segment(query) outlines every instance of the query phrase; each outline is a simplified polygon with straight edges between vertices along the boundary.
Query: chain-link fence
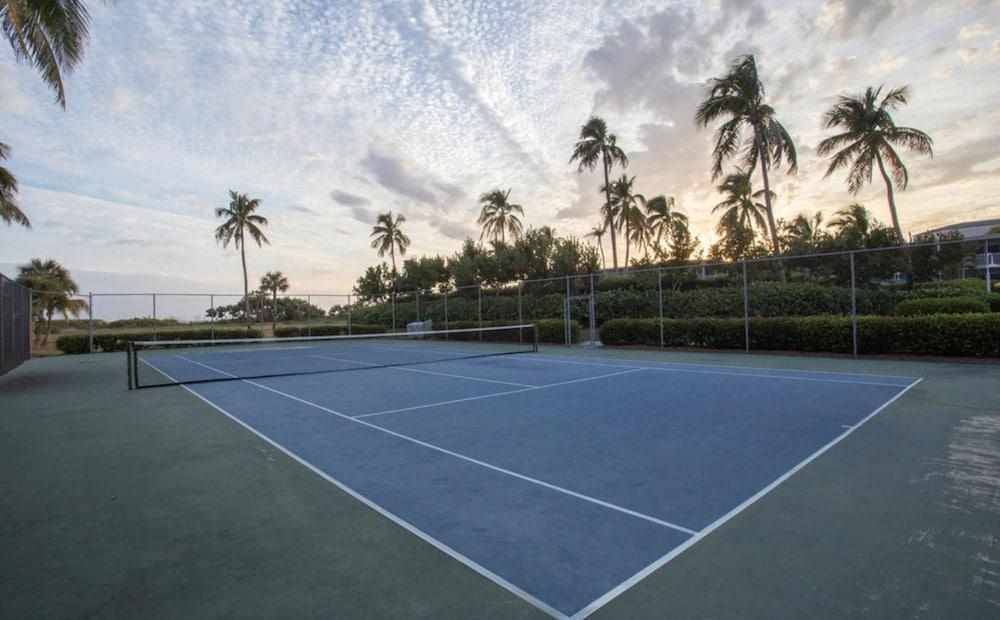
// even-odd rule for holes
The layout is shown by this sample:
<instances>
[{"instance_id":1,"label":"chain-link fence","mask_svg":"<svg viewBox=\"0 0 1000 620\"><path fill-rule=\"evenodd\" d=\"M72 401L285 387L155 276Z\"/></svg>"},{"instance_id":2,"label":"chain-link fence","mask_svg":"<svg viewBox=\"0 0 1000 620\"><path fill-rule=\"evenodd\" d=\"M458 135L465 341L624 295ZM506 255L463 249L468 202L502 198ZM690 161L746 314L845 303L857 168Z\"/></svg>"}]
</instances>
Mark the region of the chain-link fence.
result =
<instances>
[{"instance_id":1,"label":"chain-link fence","mask_svg":"<svg viewBox=\"0 0 1000 620\"><path fill-rule=\"evenodd\" d=\"M0 376L15 368L31 357L31 290L0 274Z\"/></svg>"}]
</instances>

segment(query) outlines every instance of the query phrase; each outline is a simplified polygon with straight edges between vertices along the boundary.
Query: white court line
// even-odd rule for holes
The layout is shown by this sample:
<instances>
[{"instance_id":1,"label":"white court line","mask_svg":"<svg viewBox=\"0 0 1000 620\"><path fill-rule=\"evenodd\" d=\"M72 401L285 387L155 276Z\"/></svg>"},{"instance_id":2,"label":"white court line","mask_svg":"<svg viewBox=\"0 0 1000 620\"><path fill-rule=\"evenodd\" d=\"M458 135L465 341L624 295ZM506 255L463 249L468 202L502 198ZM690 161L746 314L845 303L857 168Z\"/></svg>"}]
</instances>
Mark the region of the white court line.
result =
<instances>
[{"instance_id":1,"label":"white court line","mask_svg":"<svg viewBox=\"0 0 1000 620\"><path fill-rule=\"evenodd\" d=\"M677 547L644 568L573 615L571 620L581 620L593 613L701 540L759 500L764 496L859 428L898 399L924 379L918 378L854 425L846 430L781 476Z\"/></svg>"},{"instance_id":2,"label":"white court line","mask_svg":"<svg viewBox=\"0 0 1000 620\"><path fill-rule=\"evenodd\" d=\"M525 392L549 388L622 375L645 370L642 368L631 368L618 372L581 378L548 384L527 387L522 389L512 390L438 402L375 412L354 416L355 419L415 410L451 404L472 401Z\"/></svg>"},{"instance_id":3,"label":"white court line","mask_svg":"<svg viewBox=\"0 0 1000 620\"><path fill-rule=\"evenodd\" d=\"M435 445L348 415L249 379L239 379L243 382L336 416L415 444L483 467L531 483L622 513L691 535L698 533L688 528L635 511L522 474ZM238 379L239 378L196 361L177 356L200 366ZM625 373L615 373L601 377L613 376Z\"/></svg>"},{"instance_id":4,"label":"white court line","mask_svg":"<svg viewBox=\"0 0 1000 620\"><path fill-rule=\"evenodd\" d=\"M294 452L241 420L207 398L198 393L187 385L181 384L184 389L194 396L311 471L358 501L448 556L456 560L530 604L560 620L568 620L569 616L560 611L449 546L421 530L407 521L382 507L332 476L321 470ZM143 360L142 361L177 384L175 379L165 372Z\"/></svg>"},{"instance_id":5,"label":"white court line","mask_svg":"<svg viewBox=\"0 0 1000 620\"><path fill-rule=\"evenodd\" d=\"M446 373L406 367L372 363L355 360L319 355L313 355L309 357L351 363L361 364L375 368L383 368L391 370L420 373L476 381L519 387L537 387L533 385L513 382L511 382L456 374Z\"/></svg>"}]
</instances>

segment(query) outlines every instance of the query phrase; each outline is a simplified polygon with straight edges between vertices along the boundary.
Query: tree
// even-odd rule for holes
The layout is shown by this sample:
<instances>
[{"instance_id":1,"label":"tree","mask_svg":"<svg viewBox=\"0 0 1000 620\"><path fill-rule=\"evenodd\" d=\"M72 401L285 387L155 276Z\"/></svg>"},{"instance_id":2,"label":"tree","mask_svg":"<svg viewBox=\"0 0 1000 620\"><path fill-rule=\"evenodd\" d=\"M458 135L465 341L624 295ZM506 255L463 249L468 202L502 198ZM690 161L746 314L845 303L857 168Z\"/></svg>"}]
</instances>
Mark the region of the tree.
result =
<instances>
[{"instance_id":1,"label":"tree","mask_svg":"<svg viewBox=\"0 0 1000 620\"><path fill-rule=\"evenodd\" d=\"M589 232L584 235L587 237L594 238L598 246L601 260L601 267L606 269L606 262L603 248L602 239L607 231L607 225L606 221L602 220L601 224L595 227Z\"/></svg>"},{"instance_id":2,"label":"tree","mask_svg":"<svg viewBox=\"0 0 1000 620\"><path fill-rule=\"evenodd\" d=\"M289 282L286 276L279 271L275 272L267 272L261 279L260 286L261 292L270 293L272 298L272 307L273 311L272 318L272 334L276 326L278 311L278 307L277 296L278 292L286 292L289 288Z\"/></svg>"},{"instance_id":3,"label":"tree","mask_svg":"<svg viewBox=\"0 0 1000 620\"><path fill-rule=\"evenodd\" d=\"M61 314L67 321L70 316L77 317L88 307L84 300L72 298L78 291L78 287L70 275L69 271L55 260L32 259L28 264L19 266L17 282L32 289L32 305L35 315L32 319L36 321L35 346L45 346L51 334L52 320L56 314ZM44 320L44 331L40 329Z\"/></svg>"},{"instance_id":4,"label":"tree","mask_svg":"<svg viewBox=\"0 0 1000 620\"><path fill-rule=\"evenodd\" d=\"M692 238L688 224L688 218L682 214L675 212L671 220L669 250L670 250L669 259L680 262L688 261L697 248L699 244L698 238Z\"/></svg>"},{"instance_id":5,"label":"tree","mask_svg":"<svg viewBox=\"0 0 1000 620\"><path fill-rule=\"evenodd\" d=\"M722 240L722 247L726 248L724 255L735 260L747 258L756 241L756 229L767 230L766 205L758 200L768 194L766 190L753 191L750 175L739 168L737 172L727 175L717 189L723 196L723 200L713 207L713 213L723 212L716 229Z\"/></svg>"},{"instance_id":6,"label":"tree","mask_svg":"<svg viewBox=\"0 0 1000 620\"><path fill-rule=\"evenodd\" d=\"M0 221L8 225L17 224L30 229L31 225L25 214L21 211L16 202L18 187L16 179L5 167L0 166ZM10 149L8 145L0 143L0 160L8 159L10 155Z\"/></svg>"},{"instance_id":7,"label":"tree","mask_svg":"<svg viewBox=\"0 0 1000 620\"><path fill-rule=\"evenodd\" d=\"M521 235L522 225L516 214L524 215L523 206L509 202L511 188L505 192L499 189L494 189L481 195L479 201L483 205L477 222L483 227L480 239L485 236L494 241L506 242L505 232L509 234L515 240Z\"/></svg>"},{"instance_id":8,"label":"tree","mask_svg":"<svg viewBox=\"0 0 1000 620\"><path fill-rule=\"evenodd\" d=\"M754 55L746 55L736 59L722 77L709 80L704 101L698 107L695 118L696 124L704 127L718 119L725 119L718 129L713 154L713 180L723 175L723 162L737 157L750 174L759 162L763 181L766 219L774 254L780 257L781 249L773 209L768 171L772 167L779 167L787 159L789 174L797 171L797 157L795 147L789 134L777 119L775 110L764 101L765 89L758 75ZM784 268L780 273L784 281ZM749 128L748 136L743 134Z\"/></svg>"},{"instance_id":9,"label":"tree","mask_svg":"<svg viewBox=\"0 0 1000 620\"><path fill-rule=\"evenodd\" d=\"M375 238L371 243L371 248L376 249L379 257L384 257L387 251L391 257L393 280L397 275L395 255L397 249L401 256L405 256L406 251L410 244L410 239L402 232L400 225L407 220L402 214L394 218L391 211L378 214L376 223L370 236Z\"/></svg>"},{"instance_id":10,"label":"tree","mask_svg":"<svg viewBox=\"0 0 1000 620\"><path fill-rule=\"evenodd\" d=\"M790 222L785 222L783 226L785 250L787 254L804 254L816 252L827 235L822 227L823 221L823 213L818 211L809 217L801 213Z\"/></svg>"},{"instance_id":11,"label":"tree","mask_svg":"<svg viewBox=\"0 0 1000 620\"><path fill-rule=\"evenodd\" d=\"M363 302L379 302L385 300L389 294L391 284L389 268L384 262L379 265L368 267L363 275L359 277L353 289L359 300Z\"/></svg>"},{"instance_id":12,"label":"tree","mask_svg":"<svg viewBox=\"0 0 1000 620\"><path fill-rule=\"evenodd\" d=\"M229 190L230 202L228 206L215 209L215 215L217 219L223 219L223 223L215 229L215 239L220 242L225 250L231 242L240 250L244 284L244 300L247 329L251 329L251 322L249 294L245 247L247 234L260 248L264 244L270 243L260 228L268 225L267 219L255 213L262 202L258 199L251 199L245 194Z\"/></svg>"},{"instance_id":13,"label":"tree","mask_svg":"<svg viewBox=\"0 0 1000 620\"><path fill-rule=\"evenodd\" d=\"M599 161L602 163L604 179L605 205L610 210L612 202L609 175L614 164L618 162L624 169L628 164L628 158L622 149L617 146L617 137L613 134L609 133L605 121L599 117L593 116L581 128L579 139L574 148L570 162L579 161L578 172L594 169ZM611 240L614 270L618 269L615 222L609 218L609 234Z\"/></svg>"},{"instance_id":14,"label":"tree","mask_svg":"<svg viewBox=\"0 0 1000 620\"><path fill-rule=\"evenodd\" d=\"M618 180L612 182L610 191L612 210L610 214L609 222L616 223L625 230L625 269L629 267L629 250L631 242L636 242L639 247L644 246L646 231L645 218L642 213L641 207L647 203L644 196L633 191L635 176L622 175ZM601 191L607 191L606 186Z\"/></svg>"},{"instance_id":15,"label":"tree","mask_svg":"<svg viewBox=\"0 0 1000 620\"><path fill-rule=\"evenodd\" d=\"M872 230L878 226L878 222L872 218L870 212L861 203L854 203L834 212L834 218L829 222L830 227L836 230L838 238L847 243L851 249L867 247Z\"/></svg>"},{"instance_id":16,"label":"tree","mask_svg":"<svg viewBox=\"0 0 1000 620\"><path fill-rule=\"evenodd\" d=\"M675 217L687 218L683 215L674 213L675 201L673 197L658 195L648 200L645 205L645 219L647 230L656 247L656 253L661 254L661 245L665 238L669 240L673 221Z\"/></svg>"},{"instance_id":17,"label":"tree","mask_svg":"<svg viewBox=\"0 0 1000 620\"><path fill-rule=\"evenodd\" d=\"M926 133L913 128L896 126L890 113L906 104L909 94L908 86L897 86L880 98L883 86L877 88L868 87L864 93L838 97L837 101L824 115L824 124L827 129L839 128L845 131L821 141L817 149L818 155L832 154L824 179L843 167L848 169L847 183L850 193L856 194L871 181L873 164L877 167L884 181L893 227L900 242L905 242L894 199L893 184L902 191L908 186L908 171L894 147L900 147L933 157L932 140Z\"/></svg>"}]
</instances>

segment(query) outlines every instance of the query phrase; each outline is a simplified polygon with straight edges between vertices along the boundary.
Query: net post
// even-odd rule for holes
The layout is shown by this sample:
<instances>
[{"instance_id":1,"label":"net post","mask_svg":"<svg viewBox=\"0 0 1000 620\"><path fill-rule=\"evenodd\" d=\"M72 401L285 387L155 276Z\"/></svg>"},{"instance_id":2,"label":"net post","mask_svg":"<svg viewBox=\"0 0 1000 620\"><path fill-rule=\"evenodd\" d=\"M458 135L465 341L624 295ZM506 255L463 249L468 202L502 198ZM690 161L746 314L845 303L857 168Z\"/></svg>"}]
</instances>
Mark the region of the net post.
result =
<instances>
[{"instance_id":1,"label":"net post","mask_svg":"<svg viewBox=\"0 0 1000 620\"><path fill-rule=\"evenodd\" d=\"M745 344L745 353L750 354L749 318L748 299L748 286L747 265L747 261L741 261L742 275L743 299L744 336Z\"/></svg>"},{"instance_id":2,"label":"net post","mask_svg":"<svg viewBox=\"0 0 1000 620\"><path fill-rule=\"evenodd\" d=\"M589 277L590 294L589 309L589 320L591 347L592 349L596 349L597 334L596 331L596 302L594 286L594 274L590 272Z\"/></svg>"},{"instance_id":3,"label":"net post","mask_svg":"<svg viewBox=\"0 0 1000 620\"><path fill-rule=\"evenodd\" d=\"M352 309L351 296L349 293L347 296L347 327L348 335L352 335Z\"/></svg>"},{"instance_id":4,"label":"net post","mask_svg":"<svg viewBox=\"0 0 1000 620\"><path fill-rule=\"evenodd\" d=\"M538 352L539 348L539 337L538 328L537 324L533 324L533 341L532 352Z\"/></svg>"},{"instance_id":5,"label":"net post","mask_svg":"<svg viewBox=\"0 0 1000 620\"><path fill-rule=\"evenodd\" d=\"M482 329L482 285L477 283L477 301L478 325L479 329ZM482 341L482 334L480 331L479 336L479 340Z\"/></svg>"},{"instance_id":6,"label":"net post","mask_svg":"<svg viewBox=\"0 0 1000 620\"><path fill-rule=\"evenodd\" d=\"M992 293L991 269L990 264L991 264L989 246L989 240L984 238L983 242L984 260L985 273L986 293Z\"/></svg>"},{"instance_id":7,"label":"net post","mask_svg":"<svg viewBox=\"0 0 1000 620\"><path fill-rule=\"evenodd\" d=\"M395 308L396 294L394 289L391 294L391 298L392 330L394 333L396 330L396 313Z\"/></svg>"},{"instance_id":8,"label":"net post","mask_svg":"<svg viewBox=\"0 0 1000 620\"><path fill-rule=\"evenodd\" d=\"M850 263L851 300L851 313L852 335L852 354L854 358L858 358L858 334L857 317L856 294L855 252L851 251L849 255Z\"/></svg>"},{"instance_id":9,"label":"net post","mask_svg":"<svg viewBox=\"0 0 1000 620\"><path fill-rule=\"evenodd\" d=\"M134 389L133 359L134 353L134 345L132 341L127 341L127 355L126 359L128 388L130 390Z\"/></svg>"},{"instance_id":10,"label":"net post","mask_svg":"<svg viewBox=\"0 0 1000 620\"><path fill-rule=\"evenodd\" d=\"M663 300L662 277L662 270L658 268L657 272L658 288L657 286L658 294L659 320L659 331L660 347L662 350L665 346L664 327L664 307Z\"/></svg>"},{"instance_id":11,"label":"net post","mask_svg":"<svg viewBox=\"0 0 1000 620\"><path fill-rule=\"evenodd\" d=\"M152 293L152 302L153 324L153 340L156 341L157 339L157 316L156 297L156 293Z\"/></svg>"},{"instance_id":12,"label":"net post","mask_svg":"<svg viewBox=\"0 0 1000 620\"><path fill-rule=\"evenodd\" d=\"M307 306L306 310L307 318L306 316L307 330L307 336L311 336L311 295L307 295Z\"/></svg>"},{"instance_id":13,"label":"net post","mask_svg":"<svg viewBox=\"0 0 1000 620\"><path fill-rule=\"evenodd\" d=\"M214 294L210 294L210 339L215 341L215 315Z\"/></svg>"},{"instance_id":14,"label":"net post","mask_svg":"<svg viewBox=\"0 0 1000 620\"><path fill-rule=\"evenodd\" d=\"M444 331L446 332L445 337L446 341L448 338L449 323L448 306L448 292L446 287L444 293Z\"/></svg>"},{"instance_id":15,"label":"net post","mask_svg":"<svg viewBox=\"0 0 1000 620\"><path fill-rule=\"evenodd\" d=\"M91 290L88 294L88 352L92 354L94 351L94 336L93 313L93 294Z\"/></svg>"}]
</instances>

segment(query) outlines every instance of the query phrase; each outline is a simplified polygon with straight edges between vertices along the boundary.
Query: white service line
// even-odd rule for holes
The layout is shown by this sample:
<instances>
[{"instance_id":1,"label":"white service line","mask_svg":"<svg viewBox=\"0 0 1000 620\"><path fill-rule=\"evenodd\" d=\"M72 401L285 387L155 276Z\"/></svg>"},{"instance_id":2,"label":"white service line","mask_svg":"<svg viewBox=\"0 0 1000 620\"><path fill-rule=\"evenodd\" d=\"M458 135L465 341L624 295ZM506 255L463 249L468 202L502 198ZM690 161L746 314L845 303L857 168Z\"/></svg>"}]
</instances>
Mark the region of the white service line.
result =
<instances>
[{"instance_id":1,"label":"white service line","mask_svg":"<svg viewBox=\"0 0 1000 620\"><path fill-rule=\"evenodd\" d=\"M622 513L691 535L697 534L694 530L632 510L531 477L449 450L348 415L257 382L252 380L242 379L243 382L328 413L389 435L497 472L528 482ZM228 374L196 361L181 357L183 359L223 374ZM615 375L602 375L606 377ZM625 372L635 372L635 370Z\"/></svg>"},{"instance_id":2,"label":"white service line","mask_svg":"<svg viewBox=\"0 0 1000 620\"><path fill-rule=\"evenodd\" d=\"M376 368L384 368L390 370L427 374L490 383L520 387L535 387L534 385L490 379L478 377L418 369L409 367L380 364L342 358L338 358L321 355L312 355L311 357L328 360L359 364Z\"/></svg>"},{"instance_id":3,"label":"white service line","mask_svg":"<svg viewBox=\"0 0 1000 620\"><path fill-rule=\"evenodd\" d=\"M457 403L466 402L525 392L555 387L600 379L622 375L645 370L641 368L631 368L618 372L581 378L519 389L450 400L375 412L354 416L356 419L409 411Z\"/></svg>"},{"instance_id":4,"label":"white service line","mask_svg":"<svg viewBox=\"0 0 1000 620\"><path fill-rule=\"evenodd\" d=\"M899 392L854 425L849 428L749 498L698 532L686 541L644 568L573 615L571 620L581 620L593 613L707 536L759 500L764 496L859 428L905 394L924 379L918 378Z\"/></svg>"}]
</instances>

